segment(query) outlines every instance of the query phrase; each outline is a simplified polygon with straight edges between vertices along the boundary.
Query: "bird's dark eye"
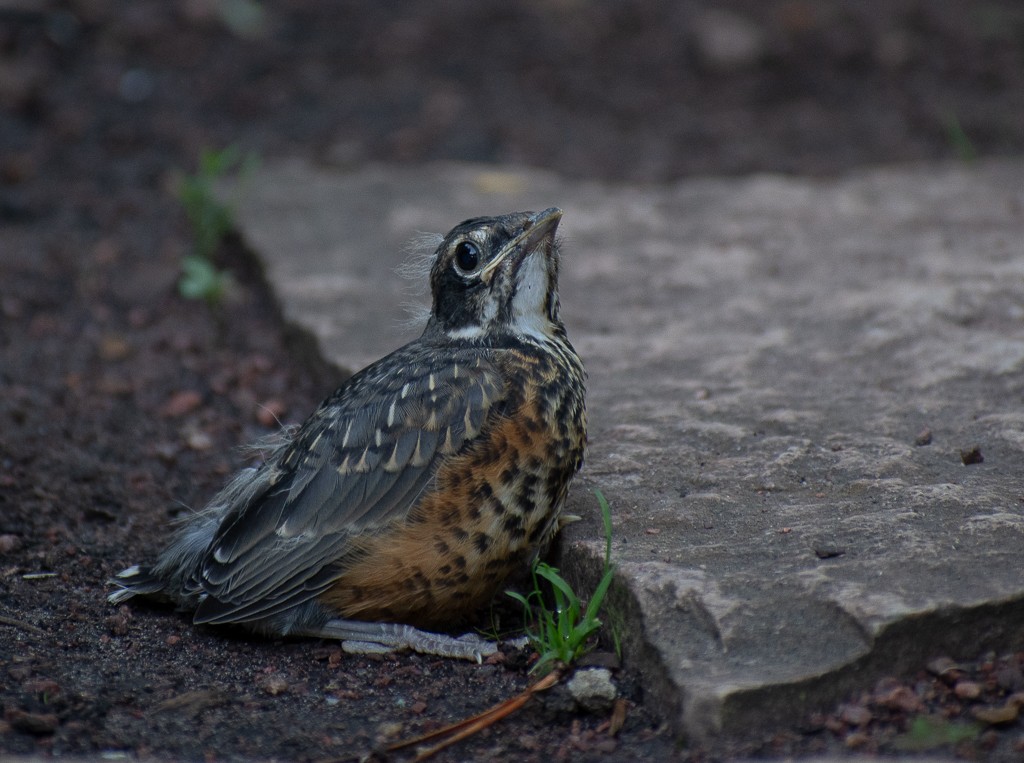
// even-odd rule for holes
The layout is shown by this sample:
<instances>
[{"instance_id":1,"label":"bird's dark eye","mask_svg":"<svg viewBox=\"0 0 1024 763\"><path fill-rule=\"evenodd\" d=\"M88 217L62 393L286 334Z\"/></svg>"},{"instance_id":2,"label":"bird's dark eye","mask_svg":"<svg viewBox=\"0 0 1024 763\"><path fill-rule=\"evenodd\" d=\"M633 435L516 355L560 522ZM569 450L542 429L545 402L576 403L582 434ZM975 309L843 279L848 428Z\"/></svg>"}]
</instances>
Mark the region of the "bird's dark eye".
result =
<instances>
[{"instance_id":1,"label":"bird's dark eye","mask_svg":"<svg viewBox=\"0 0 1024 763\"><path fill-rule=\"evenodd\" d=\"M471 272L476 269L480 261L480 252L478 247L474 244L467 241L463 241L456 246L455 253L455 263L459 270L466 272Z\"/></svg>"}]
</instances>

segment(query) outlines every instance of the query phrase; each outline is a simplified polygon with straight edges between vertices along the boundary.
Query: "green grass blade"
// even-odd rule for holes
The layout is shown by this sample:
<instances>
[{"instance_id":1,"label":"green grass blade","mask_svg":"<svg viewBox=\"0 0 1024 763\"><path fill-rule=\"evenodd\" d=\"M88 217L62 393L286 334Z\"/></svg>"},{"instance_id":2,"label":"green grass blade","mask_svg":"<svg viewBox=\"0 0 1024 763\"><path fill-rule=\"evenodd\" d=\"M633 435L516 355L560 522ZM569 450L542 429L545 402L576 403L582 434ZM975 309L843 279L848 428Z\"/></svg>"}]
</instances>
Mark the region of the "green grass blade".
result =
<instances>
[{"instance_id":1,"label":"green grass blade","mask_svg":"<svg viewBox=\"0 0 1024 763\"><path fill-rule=\"evenodd\" d=\"M614 576L614 568L609 568L605 573L599 583L592 595L588 603L584 618L586 620L594 619L603 604L606 595Z\"/></svg>"},{"instance_id":2,"label":"green grass blade","mask_svg":"<svg viewBox=\"0 0 1024 763\"><path fill-rule=\"evenodd\" d=\"M606 570L610 563L612 539L612 522L610 505L600 490L595 490L594 493L597 498L601 512L605 535L605 564Z\"/></svg>"},{"instance_id":3,"label":"green grass blade","mask_svg":"<svg viewBox=\"0 0 1024 763\"><path fill-rule=\"evenodd\" d=\"M561 576L557 568L542 563L537 566L537 573L551 584L556 601L556 609L561 610L570 610L578 615L580 607L579 599L568 582Z\"/></svg>"}]
</instances>

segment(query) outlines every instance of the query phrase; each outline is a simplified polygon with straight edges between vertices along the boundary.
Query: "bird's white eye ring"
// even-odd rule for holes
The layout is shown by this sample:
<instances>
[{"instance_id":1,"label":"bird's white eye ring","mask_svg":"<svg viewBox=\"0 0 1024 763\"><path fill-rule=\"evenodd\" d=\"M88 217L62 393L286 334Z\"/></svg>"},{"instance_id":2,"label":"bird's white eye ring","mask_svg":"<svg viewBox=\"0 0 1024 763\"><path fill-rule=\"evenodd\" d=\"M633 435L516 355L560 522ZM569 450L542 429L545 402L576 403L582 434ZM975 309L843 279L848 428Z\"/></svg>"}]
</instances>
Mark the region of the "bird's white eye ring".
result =
<instances>
[{"instance_id":1,"label":"bird's white eye ring","mask_svg":"<svg viewBox=\"0 0 1024 763\"><path fill-rule=\"evenodd\" d=\"M462 241L456 246L454 256L454 262L457 269L461 272L466 273L470 273L476 270L479 266L481 258L479 248L473 243L469 241Z\"/></svg>"}]
</instances>

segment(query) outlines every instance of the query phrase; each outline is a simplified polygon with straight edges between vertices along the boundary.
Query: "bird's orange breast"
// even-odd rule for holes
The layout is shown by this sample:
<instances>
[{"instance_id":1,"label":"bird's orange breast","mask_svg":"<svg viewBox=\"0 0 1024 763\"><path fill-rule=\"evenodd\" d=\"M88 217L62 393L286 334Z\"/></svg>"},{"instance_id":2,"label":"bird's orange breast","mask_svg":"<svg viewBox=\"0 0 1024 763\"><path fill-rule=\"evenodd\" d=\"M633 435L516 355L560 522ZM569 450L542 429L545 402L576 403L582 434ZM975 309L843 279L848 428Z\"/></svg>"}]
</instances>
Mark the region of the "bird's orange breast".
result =
<instances>
[{"instance_id":1,"label":"bird's orange breast","mask_svg":"<svg viewBox=\"0 0 1024 763\"><path fill-rule=\"evenodd\" d=\"M551 535L571 479L581 464L586 439L581 380L560 374L555 362L531 362L511 379L518 385L517 406L492 416L478 438L439 467L434 481L407 516L374 535L357 539L358 550L345 561L338 579L320 598L321 603L345 618L406 623L421 627L448 626L488 602L511 572L522 566ZM581 389L551 397L552 385L578 383Z\"/></svg>"}]
</instances>

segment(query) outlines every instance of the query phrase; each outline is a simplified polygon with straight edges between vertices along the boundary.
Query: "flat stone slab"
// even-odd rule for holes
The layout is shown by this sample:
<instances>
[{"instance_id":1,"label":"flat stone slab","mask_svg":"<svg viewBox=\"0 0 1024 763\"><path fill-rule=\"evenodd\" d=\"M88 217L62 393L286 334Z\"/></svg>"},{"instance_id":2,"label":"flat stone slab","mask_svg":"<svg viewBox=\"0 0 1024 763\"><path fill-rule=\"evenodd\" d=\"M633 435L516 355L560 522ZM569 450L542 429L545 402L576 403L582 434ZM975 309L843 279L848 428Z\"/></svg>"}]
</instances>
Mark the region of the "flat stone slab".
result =
<instances>
[{"instance_id":1,"label":"flat stone slab","mask_svg":"<svg viewBox=\"0 0 1024 763\"><path fill-rule=\"evenodd\" d=\"M605 618L622 642L624 658L645 673L646 690L679 732L702 740L800 723L807 713L935 656L1017 648L1024 642L1024 161L871 170L828 181L762 175L744 179L693 179L666 186L638 187L568 180L540 171L459 165L401 168L378 166L347 172L290 161L268 163L249 185L237 211L243 235L263 259L288 319L311 330L330 359L357 369L417 334L403 320L410 284L394 273L408 241L422 231L443 232L466 217L556 205L565 209L562 302L569 333L589 368L590 446L586 468L571 492L569 510L586 518L565 532L562 567L586 585L599 576L603 543L594 487L612 501L617 582Z\"/></svg>"}]
</instances>

